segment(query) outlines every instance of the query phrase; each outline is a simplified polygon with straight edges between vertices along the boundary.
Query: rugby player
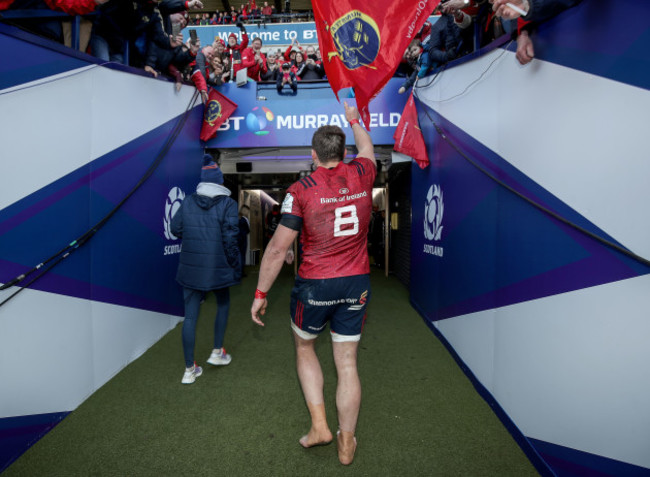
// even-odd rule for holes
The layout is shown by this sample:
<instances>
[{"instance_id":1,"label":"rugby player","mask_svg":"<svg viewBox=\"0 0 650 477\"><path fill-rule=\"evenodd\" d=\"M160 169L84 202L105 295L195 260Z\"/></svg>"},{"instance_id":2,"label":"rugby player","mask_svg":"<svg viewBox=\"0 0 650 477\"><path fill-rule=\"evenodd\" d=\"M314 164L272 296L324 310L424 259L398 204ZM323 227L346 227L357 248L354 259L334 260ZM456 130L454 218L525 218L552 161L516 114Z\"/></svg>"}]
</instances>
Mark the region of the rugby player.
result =
<instances>
[{"instance_id":1,"label":"rugby player","mask_svg":"<svg viewBox=\"0 0 650 477\"><path fill-rule=\"evenodd\" d=\"M297 358L297 372L311 417L311 429L298 442L305 448L331 443L333 437L326 420L323 390L323 374L315 349L315 340L329 323L338 381L336 395L339 428L337 442L339 461L346 466L352 463L356 447L355 433L361 398L361 387L357 369L357 350L370 296L369 263L367 248L368 229L372 211L372 190L377 171L373 145L370 136L360 124L358 110L344 102L346 118L352 129L358 156L346 164L345 132L337 126L323 126L313 134L311 155L316 171L291 185L281 207L281 221L263 256L256 292L251 311L252 321L264 327L261 317L267 308L266 296L281 269L287 251L300 232L303 249L302 260L291 296L290 311Z\"/></svg>"}]
</instances>

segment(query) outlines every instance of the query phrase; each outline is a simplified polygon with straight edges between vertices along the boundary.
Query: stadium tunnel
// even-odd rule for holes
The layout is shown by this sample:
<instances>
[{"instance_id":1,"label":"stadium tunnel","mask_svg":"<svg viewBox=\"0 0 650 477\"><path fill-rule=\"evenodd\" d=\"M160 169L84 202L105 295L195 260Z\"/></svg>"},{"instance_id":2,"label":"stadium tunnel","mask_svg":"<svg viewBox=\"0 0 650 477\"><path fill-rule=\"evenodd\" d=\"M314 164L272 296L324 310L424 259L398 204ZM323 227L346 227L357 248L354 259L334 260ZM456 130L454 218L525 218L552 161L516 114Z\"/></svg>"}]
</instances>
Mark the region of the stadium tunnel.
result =
<instances>
[{"instance_id":1,"label":"stadium tunnel","mask_svg":"<svg viewBox=\"0 0 650 477\"><path fill-rule=\"evenodd\" d=\"M396 93L401 80L391 80L371 105L373 138L383 166L376 188L383 190L392 225L389 268L409 289L410 303L448 349L542 475L649 475L650 386L644 377L650 357L649 334L650 225L644 220L650 162L644 157L650 84L645 53L650 3L622 0L614 10L605 0L590 0L541 26L535 34L536 59L529 68L516 64L515 45L505 40L448 69L417 95L416 104L432 167L423 170L390 152L394 128L407 98ZM173 94L173 84L128 67L101 64L96 59L0 23L0 53L10 60L0 62L0 104L6 127L0 128L5 173L0 176L0 282L7 286L0 296L0 347L9 359L0 361L1 465L7 466L111 378L180 323L183 301L174 280L179 241L169 233L170 212L196 185L205 147L198 140L204 110L190 85ZM257 190L278 201L287 185L309 169L308 143L319 120L340 121L341 106L327 88L304 85L296 97L273 96L273 88L250 84L223 87L242 109L206 148L220 161L233 194ZM592 18L599 18L598 35L593 35Z\"/></svg>"},{"instance_id":2,"label":"stadium tunnel","mask_svg":"<svg viewBox=\"0 0 650 477\"><path fill-rule=\"evenodd\" d=\"M281 203L288 187L296 181L309 174L312 169L311 149L303 147L276 148L206 149L224 171L224 185L229 188L232 197L236 198L240 208L244 206L248 207L251 230L248 248L247 265L258 265L262 254L264 226L264 219L274 204ZM398 171L402 174L407 173L410 168L410 161L393 151L392 146L386 145L374 147L379 171L373 189L373 208L378 212L382 211L390 218L391 205L388 201L390 180L397 176ZM391 250L390 246L393 242L393 236L399 233L399 219L393 214L393 223L384 221L382 245L383 250L382 259L374 262L381 262L386 275L393 272L404 278L408 277L407 260L393 260L392 253L398 253L396 249ZM396 188L391 188L392 207L398 207L400 201L394 198L404 198L410 193L407 185L402 179ZM344 161L350 161L357 153L355 146L348 146L348 155ZM401 222L403 228L409 225L407 215ZM393 168L393 160L398 161Z\"/></svg>"}]
</instances>

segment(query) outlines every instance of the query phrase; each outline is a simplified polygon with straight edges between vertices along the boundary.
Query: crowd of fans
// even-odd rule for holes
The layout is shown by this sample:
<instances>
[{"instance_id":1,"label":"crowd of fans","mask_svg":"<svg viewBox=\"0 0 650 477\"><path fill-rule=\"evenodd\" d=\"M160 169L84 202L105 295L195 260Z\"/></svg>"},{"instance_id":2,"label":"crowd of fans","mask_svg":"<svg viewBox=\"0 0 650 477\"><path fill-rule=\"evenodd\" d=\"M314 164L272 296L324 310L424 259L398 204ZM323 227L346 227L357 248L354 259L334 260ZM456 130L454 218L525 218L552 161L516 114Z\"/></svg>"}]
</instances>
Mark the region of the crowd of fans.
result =
<instances>
[{"instance_id":1,"label":"crowd of fans","mask_svg":"<svg viewBox=\"0 0 650 477\"><path fill-rule=\"evenodd\" d=\"M509 34L517 40L516 58L523 66L534 59L534 49L530 33L540 23L581 2L583 0L442 0L432 14L441 16L433 25L426 21L416 38L408 45L396 75L407 77L398 92L403 93L413 86L418 79L423 77L433 70L439 69L449 62L486 45L505 34Z\"/></svg>"},{"instance_id":2,"label":"crowd of fans","mask_svg":"<svg viewBox=\"0 0 650 477\"><path fill-rule=\"evenodd\" d=\"M184 82L193 81L205 102L208 96L208 89L236 79L237 72L246 68L248 77L256 81L274 82L279 93L296 94L300 80L327 80L319 49L313 45L301 46L295 39L286 49L274 47L265 48L260 37L250 40L243 22L274 19L275 9L266 2L259 9L253 0L237 9L233 5L229 12L190 14L189 10L203 10L202 0L136 0L128 2L112 0L0 0L0 10L34 8L59 10L72 15L89 15L92 28L80 48L105 61L125 63L128 55L128 65L142 68L153 76L166 75L174 79L178 88ZM487 44L508 32L517 40L516 58L524 65L534 59L534 47L529 33L537 24L580 2L582 0L443 0L432 13L440 16L433 25L427 21L405 51L396 75L406 78L398 93L404 93L420 78L442 67L447 63ZM217 37L212 44L202 46L196 37L183 42L182 30L191 24L235 24L240 30L240 36L232 33L226 42ZM34 21L18 22L20 26L63 43L63 34L60 20L46 18Z\"/></svg>"},{"instance_id":3,"label":"crowd of fans","mask_svg":"<svg viewBox=\"0 0 650 477\"><path fill-rule=\"evenodd\" d=\"M325 74L319 50L312 45L303 48L297 41L293 40L286 50L275 48L270 48L263 51L263 40L257 37L250 41L245 27L242 23L238 23L241 33L241 43L238 42L239 38L235 33L230 34L227 43L217 37L212 44L199 48L190 39L183 51L195 52L196 61L188 63L188 58L182 55L180 64L172 65L175 69L173 74L179 86L183 79L179 72L182 65L188 65L189 77L206 100L209 86L219 86L227 82L235 80L239 71L245 68L247 77L258 82L275 82L278 92L296 92L300 80L326 80ZM150 64L144 68L156 76L158 71L168 65Z\"/></svg>"},{"instance_id":4,"label":"crowd of fans","mask_svg":"<svg viewBox=\"0 0 650 477\"><path fill-rule=\"evenodd\" d=\"M313 14L309 11L304 14L292 14L291 10L277 11L275 5L269 5L266 0L260 8L254 1L247 4L242 4L238 10L232 5L229 11L195 14L189 19L189 24L194 26L221 25L230 25L239 22L246 23L257 22L268 23L289 22L295 19L308 19L313 18Z\"/></svg>"}]
</instances>

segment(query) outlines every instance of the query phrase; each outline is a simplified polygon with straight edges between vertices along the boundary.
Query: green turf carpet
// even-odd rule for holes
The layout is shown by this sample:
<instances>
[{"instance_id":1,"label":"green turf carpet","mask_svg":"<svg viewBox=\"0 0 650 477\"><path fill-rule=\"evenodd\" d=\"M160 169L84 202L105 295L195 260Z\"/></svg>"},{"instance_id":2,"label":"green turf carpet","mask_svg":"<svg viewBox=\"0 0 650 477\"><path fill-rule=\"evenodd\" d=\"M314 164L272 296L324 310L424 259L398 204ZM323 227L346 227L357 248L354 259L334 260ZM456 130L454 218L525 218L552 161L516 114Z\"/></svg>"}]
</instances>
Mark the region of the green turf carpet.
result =
<instances>
[{"instance_id":1,"label":"green turf carpet","mask_svg":"<svg viewBox=\"0 0 650 477\"><path fill-rule=\"evenodd\" d=\"M224 345L233 358L227 367L213 367L205 363L211 351L215 303L213 295L204 303L197 330L196 360L205 370L193 385L182 385L183 364L180 325L90 397L55 428L6 470L5 476L317 476L338 475L381 476L523 476L538 475L522 451L435 336L408 303L408 291L394 278L373 271L371 301L359 352L359 365L363 395L357 432L358 446L355 462L347 468L339 464L335 444L305 450L297 442L309 428L309 416L297 380L288 311L292 277L287 266L270 292L265 329L252 324L249 311L257 278L256 270L250 270L242 285L231 288L231 312ZM335 392L336 380L329 333L324 333L316 347L325 373L325 396L330 428L336 431Z\"/></svg>"}]
</instances>

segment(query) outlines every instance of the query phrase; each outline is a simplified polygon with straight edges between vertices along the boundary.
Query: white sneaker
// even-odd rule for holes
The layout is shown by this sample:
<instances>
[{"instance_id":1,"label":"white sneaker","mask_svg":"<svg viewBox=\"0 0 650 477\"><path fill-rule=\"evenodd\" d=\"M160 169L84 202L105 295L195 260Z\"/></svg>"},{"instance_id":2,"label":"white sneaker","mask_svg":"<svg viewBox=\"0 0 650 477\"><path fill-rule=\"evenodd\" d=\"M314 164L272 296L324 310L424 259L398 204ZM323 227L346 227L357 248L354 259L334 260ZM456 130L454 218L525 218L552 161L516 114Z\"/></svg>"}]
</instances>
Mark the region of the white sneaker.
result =
<instances>
[{"instance_id":1,"label":"white sneaker","mask_svg":"<svg viewBox=\"0 0 650 477\"><path fill-rule=\"evenodd\" d=\"M216 366L223 365L228 365L231 361L231 355L227 354L225 348L219 349L213 349L211 354L207 361L208 363Z\"/></svg>"},{"instance_id":2,"label":"white sneaker","mask_svg":"<svg viewBox=\"0 0 650 477\"><path fill-rule=\"evenodd\" d=\"M182 379L182 384L190 384L195 382L196 378L202 374L202 368L195 364L190 368L186 368L184 375Z\"/></svg>"}]
</instances>

